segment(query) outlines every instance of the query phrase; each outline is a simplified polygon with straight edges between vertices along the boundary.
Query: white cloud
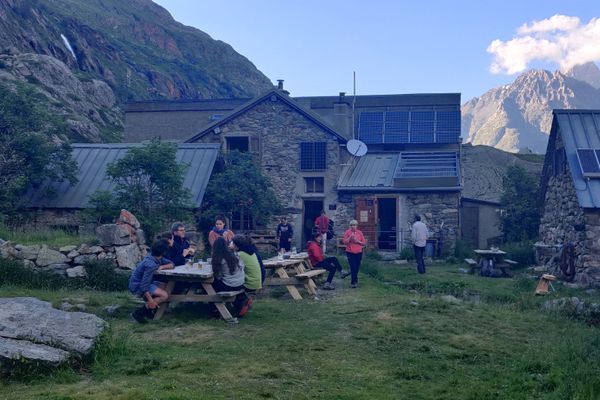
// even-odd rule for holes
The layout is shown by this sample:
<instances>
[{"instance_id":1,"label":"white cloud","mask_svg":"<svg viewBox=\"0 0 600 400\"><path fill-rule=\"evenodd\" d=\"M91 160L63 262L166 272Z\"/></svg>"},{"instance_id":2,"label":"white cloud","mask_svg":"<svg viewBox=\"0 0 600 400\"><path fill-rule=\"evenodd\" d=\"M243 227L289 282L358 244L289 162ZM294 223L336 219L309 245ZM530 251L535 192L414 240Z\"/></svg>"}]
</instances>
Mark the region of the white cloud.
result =
<instances>
[{"instance_id":1,"label":"white cloud","mask_svg":"<svg viewBox=\"0 0 600 400\"><path fill-rule=\"evenodd\" d=\"M518 28L516 37L506 42L496 38L488 47L486 51L494 55L494 59L490 67L490 71L495 74L503 73L512 74L524 71L531 62L539 60L558 64L561 70L566 70L576 65L600 60L600 18L593 18L589 23L582 25L579 18L561 15L555 15L550 18L525 24Z\"/></svg>"}]
</instances>

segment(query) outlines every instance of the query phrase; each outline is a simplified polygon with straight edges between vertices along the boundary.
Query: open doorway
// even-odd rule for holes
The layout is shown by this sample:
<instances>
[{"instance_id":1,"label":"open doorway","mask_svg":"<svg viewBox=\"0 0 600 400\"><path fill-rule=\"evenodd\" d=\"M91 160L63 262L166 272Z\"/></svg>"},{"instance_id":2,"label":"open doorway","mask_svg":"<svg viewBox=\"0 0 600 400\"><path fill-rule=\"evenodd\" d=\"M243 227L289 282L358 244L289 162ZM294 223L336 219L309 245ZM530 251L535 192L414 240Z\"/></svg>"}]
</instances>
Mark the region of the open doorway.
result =
<instances>
[{"instance_id":1,"label":"open doorway","mask_svg":"<svg viewBox=\"0 0 600 400\"><path fill-rule=\"evenodd\" d=\"M323 209L323 200L303 200L303 225L302 232L303 232L302 243L303 249L307 241L311 239L312 235L312 231L314 227L314 221L320 214Z\"/></svg>"},{"instance_id":2,"label":"open doorway","mask_svg":"<svg viewBox=\"0 0 600 400\"><path fill-rule=\"evenodd\" d=\"M377 237L379 249L393 250L397 250L397 205L396 198L377 198L378 208L378 233Z\"/></svg>"}]
</instances>

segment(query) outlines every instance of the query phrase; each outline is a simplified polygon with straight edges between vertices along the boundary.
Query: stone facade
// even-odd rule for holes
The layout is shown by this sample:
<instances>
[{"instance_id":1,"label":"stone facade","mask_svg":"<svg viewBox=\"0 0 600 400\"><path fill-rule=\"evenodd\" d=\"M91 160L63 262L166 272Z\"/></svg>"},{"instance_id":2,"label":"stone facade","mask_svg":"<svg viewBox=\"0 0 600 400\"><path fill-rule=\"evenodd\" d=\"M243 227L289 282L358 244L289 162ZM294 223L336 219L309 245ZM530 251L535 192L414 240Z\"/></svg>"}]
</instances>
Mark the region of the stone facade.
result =
<instances>
[{"instance_id":1,"label":"stone facade","mask_svg":"<svg viewBox=\"0 0 600 400\"><path fill-rule=\"evenodd\" d=\"M198 141L212 143L219 143L224 151L228 151L230 138L247 138L249 151L254 154L261 167L264 174L269 177L274 191L284 207L284 212L296 230L294 246L301 248L304 200L322 200L325 208L330 216L335 220L337 211L329 211L329 205L338 203L336 187L342 164L348 160L344 159L346 152L341 149L337 138L325 130L277 97L273 96L256 105L251 109L220 126L217 134L209 133L201 137ZM301 142L326 142L326 170L304 171L300 169ZM305 178L322 178L324 182L324 193L307 193ZM274 231L280 216L276 216L267 228Z\"/></svg>"},{"instance_id":2,"label":"stone facade","mask_svg":"<svg viewBox=\"0 0 600 400\"><path fill-rule=\"evenodd\" d=\"M558 245L566 243L574 243L576 259L576 274L575 279L578 284L585 287L590 286L600 287L600 209L582 209L579 204L569 166L565 163L564 172L548 178L543 211L539 230L541 243L548 245Z\"/></svg>"}]
</instances>

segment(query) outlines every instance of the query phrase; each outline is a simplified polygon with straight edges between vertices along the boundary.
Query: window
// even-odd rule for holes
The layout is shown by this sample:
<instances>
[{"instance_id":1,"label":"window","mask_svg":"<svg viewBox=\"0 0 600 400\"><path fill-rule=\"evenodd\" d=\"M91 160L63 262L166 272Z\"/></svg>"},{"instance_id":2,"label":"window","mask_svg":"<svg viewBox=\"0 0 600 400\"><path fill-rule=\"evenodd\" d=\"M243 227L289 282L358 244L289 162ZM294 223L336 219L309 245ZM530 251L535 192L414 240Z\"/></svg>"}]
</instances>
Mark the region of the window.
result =
<instances>
[{"instance_id":1,"label":"window","mask_svg":"<svg viewBox=\"0 0 600 400\"><path fill-rule=\"evenodd\" d=\"M323 193L324 191L324 178L322 177L308 177L304 178L305 181L306 193Z\"/></svg>"},{"instance_id":2,"label":"window","mask_svg":"<svg viewBox=\"0 0 600 400\"><path fill-rule=\"evenodd\" d=\"M253 225L254 227L252 216L249 210L243 207L238 210L233 212L231 222L231 228L234 232L237 231L245 231L254 230Z\"/></svg>"},{"instance_id":3,"label":"window","mask_svg":"<svg viewBox=\"0 0 600 400\"><path fill-rule=\"evenodd\" d=\"M554 154L553 173L554 176L560 175L565 173L566 172L565 163L565 152L564 148L560 148L560 149L555 150Z\"/></svg>"},{"instance_id":4,"label":"window","mask_svg":"<svg viewBox=\"0 0 600 400\"><path fill-rule=\"evenodd\" d=\"M241 152L248 152L249 148L249 138L247 137L227 137L226 139L227 143L227 147L228 151L237 150Z\"/></svg>"},{"instance_id":5,"label":"window","mask_svg":"<svg viewBox=\"0 0 600 400\"><path fill-rule=\"evenodd\" d=\"M327 142L302 142L300 150L300 169L304 171L318 170L322 170L326 169L327 165L326 161L327 149Z\"/></svg>"}]
</instances>

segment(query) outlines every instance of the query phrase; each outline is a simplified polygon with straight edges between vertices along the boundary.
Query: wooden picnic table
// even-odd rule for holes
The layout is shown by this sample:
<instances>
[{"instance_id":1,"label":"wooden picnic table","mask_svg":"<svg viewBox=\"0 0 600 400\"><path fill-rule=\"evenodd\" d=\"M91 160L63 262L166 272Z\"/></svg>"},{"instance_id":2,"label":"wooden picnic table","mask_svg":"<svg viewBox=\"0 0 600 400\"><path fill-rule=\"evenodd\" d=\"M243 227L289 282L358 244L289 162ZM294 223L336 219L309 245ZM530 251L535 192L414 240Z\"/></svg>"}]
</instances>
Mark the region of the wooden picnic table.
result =
<instances>
[{"instance_id":1,"label":"wooden picnic table","mask_svg":"<svg viewBox=\"0 0 600 400\"><path fill-rule=\"evenodd\" d=\"M290 257L282 260L277 257L263 260L264 267L269 270L265 282L265 286L285 286L293 299L301 301L302 297L296 286L302 284L310 295L316 296L317 292L317 286L314 281L313 278L321 275L326 272L324 269L311 269L308 259L308 253L300 253L296 254L290 254Z\"/></svg>"},{"instance_id":2,"label":"wooden picnic table","mask_svg":"<svg viewBox=\"0 0 600 400\"><path fill-rule=\"evenodd\" d=\"M504 260L507 253L499 249L477 249L473 251L478 255L477 265L476 267L483 269L486 267L492 270L498 268L501 270L502 276L509 276L506 270L508 268L514 263L512 260Z\"/></svg>"},{"instance_id":3,"label":"wooden picnic table","mask_svg":"<svg viewBox=\"0 0 600 400\"><path fill-rule=\"evenodd\" d=\"M214 304L222 318L227 321L234 320L225 303L234 301L235 297L243 291L227 292L221 292L217 293L212 286L214 280L212 268L209 263L198 263L202 268L194 268L186 265L178 266L173 269L156 271L154 275L167 283L165 289L169 296L168 301L160 305L154 317L155 321L161 319L165 311L171 302L210 303ZM190 285L185 294L171 294L177 282L184 282Z\"/></svg>"}]
</instances>

